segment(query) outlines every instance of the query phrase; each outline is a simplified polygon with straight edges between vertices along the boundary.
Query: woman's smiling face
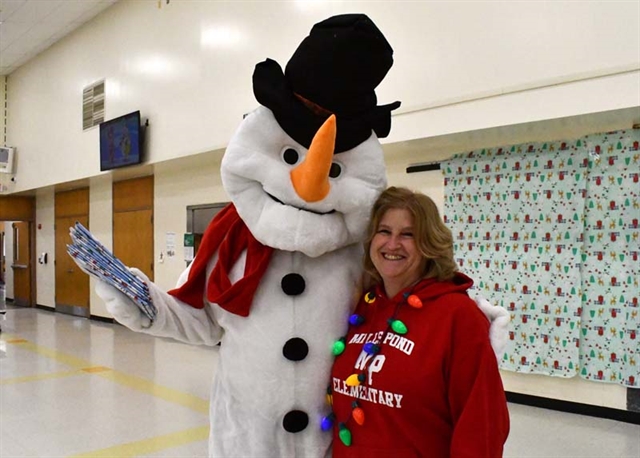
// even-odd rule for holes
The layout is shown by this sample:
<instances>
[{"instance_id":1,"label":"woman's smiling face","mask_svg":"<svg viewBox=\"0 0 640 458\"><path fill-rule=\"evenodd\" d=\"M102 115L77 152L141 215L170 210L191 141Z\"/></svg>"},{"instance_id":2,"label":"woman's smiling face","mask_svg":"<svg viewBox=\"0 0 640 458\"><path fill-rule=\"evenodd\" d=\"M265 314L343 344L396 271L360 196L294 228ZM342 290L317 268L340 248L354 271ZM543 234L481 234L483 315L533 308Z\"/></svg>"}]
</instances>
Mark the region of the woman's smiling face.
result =
<instances>
[{"instance_id":1,"label":"woman's smiling face","mask_svg":"<svg viewBox=\"0 0 640 458\"><path fill-rule=\"evenodd\" d=\"M414 238L414 232L413 217L408 210L400 208L392 208L385 212L379 223L370 245L370 256L374 266L382 278L387 295L390 299L401 290L409 286L419 280L423 272L426 261L418 250Z\"/></svg>"}]
</instances>

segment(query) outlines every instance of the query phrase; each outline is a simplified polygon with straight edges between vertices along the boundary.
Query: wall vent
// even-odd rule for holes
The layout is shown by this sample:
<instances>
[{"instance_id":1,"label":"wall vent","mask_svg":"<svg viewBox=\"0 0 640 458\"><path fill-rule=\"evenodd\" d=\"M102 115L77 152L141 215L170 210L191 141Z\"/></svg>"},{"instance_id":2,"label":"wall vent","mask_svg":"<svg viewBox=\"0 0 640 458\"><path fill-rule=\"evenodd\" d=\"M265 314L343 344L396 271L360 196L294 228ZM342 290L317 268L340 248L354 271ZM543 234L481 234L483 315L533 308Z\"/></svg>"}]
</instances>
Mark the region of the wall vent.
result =
<instances>
[{"instance_id":1,"label":"wall vent","mask_svg":"<svg viewBox=\"0 0 640 458\"><path fill-rule=\"evenodd\" d=\"M83 121L83 130L89 129L99 124L104 121L105 101L105 81L99 81L83 89L82 105Z\"/></svg>"}]
</instances>

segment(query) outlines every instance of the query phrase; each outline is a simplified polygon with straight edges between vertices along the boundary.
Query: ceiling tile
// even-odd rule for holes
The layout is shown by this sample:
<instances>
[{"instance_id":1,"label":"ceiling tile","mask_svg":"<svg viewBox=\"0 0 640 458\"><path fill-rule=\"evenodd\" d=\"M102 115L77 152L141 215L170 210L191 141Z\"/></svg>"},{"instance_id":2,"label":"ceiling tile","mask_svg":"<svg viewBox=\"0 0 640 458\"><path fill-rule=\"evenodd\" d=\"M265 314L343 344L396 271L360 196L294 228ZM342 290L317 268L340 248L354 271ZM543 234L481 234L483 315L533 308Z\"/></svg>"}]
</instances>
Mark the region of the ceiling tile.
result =
<instances>
[{"instance_id":1,"label":"ceiling tile","mask_svg":"<svg viewBox=\"0 0 640 458\"><path fill-rule=\"evenodd\" d=\"M100 0L85 0L83 1L67 1L45 18L43 22L53 22L61 24L78 21L81 17L89 12L95 11L96 15L99 11L95 9L97 8Z\"/></svg>"},{"instance_id":2,"label":"ceiling tile","mask_svg":"<svg viewBox=\"0 0 640 458\"><path fill-rule=\"evenodd\" d=\"M0 25L0 51L8 47L15 41L19 39L25 32L25 27L19 24L9 22L5 22Z\"/></svg>"},{"instance_id":3,"label":"ceiling tile","mask_svg":"<svg viewBox=\"0 0 640 458\"><path fill-rule=\"evenodd\" d=\"M42 20L52 13L56 9L60 7L63 1L59 0L48 0L44 1L32 0L28 0L13 14L6 20L13 22L32 24L36 23Z\"/></svg>"},{"instance_id":4,"label":"ceiling tile","mask_svg":"<svg viewBox=\"0 0 640 458\"><path fill-rule=\"evenodd\" d=\"M18 9L22 7L26 0L2 0L0 3L0 22L4 22L14 14Z\"/></svg>"},{"instance_id":5,"label":"ceiling tile","mask_svg":"<svg viewBox=\"0 0 640 458\"><path fill-rule=\"evenodd\" d=\"M0 66L14 66L14 62L18 59L24 56L24 53L19 50L13 50L9 49L8 51L0 53Z\"/></svg>"},{"instance_id":6,"label":"ceiling tile","mask_svg":"<svg viewBox=\"0 0 640 458\"><path fill-rule=\"evenodd\" d=\"M94 17L117 2L117 0L0 0L0 48L2 65L0 69L0 75L6 75L38 54L69 33Z\"/></svg>"}]
</instances>

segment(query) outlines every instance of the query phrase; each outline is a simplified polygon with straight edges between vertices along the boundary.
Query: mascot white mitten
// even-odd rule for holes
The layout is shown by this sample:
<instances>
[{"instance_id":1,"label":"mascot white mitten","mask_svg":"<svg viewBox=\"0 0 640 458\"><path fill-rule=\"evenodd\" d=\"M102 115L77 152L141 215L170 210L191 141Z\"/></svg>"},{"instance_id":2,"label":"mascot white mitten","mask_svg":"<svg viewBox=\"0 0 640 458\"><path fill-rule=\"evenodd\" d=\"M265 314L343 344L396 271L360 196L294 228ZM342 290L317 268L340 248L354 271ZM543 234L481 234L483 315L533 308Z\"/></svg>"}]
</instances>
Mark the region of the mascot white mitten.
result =
<instances>
[{"instance_id":1,"label":"mascot white mitten","mask_svg":"<svg viewBox=\"0 0 640 458\"><path fill-rule=\"evenodd\" d=\"M493 350L499 363L501 360L507 345L508 339L508 325L510 321L510 316L507 310L502 307L491 305L484 297L480 296L475 300L478 307L490 321L490 339Z\"/></svg>"},{"instance_id":2,"label":"mascot white mitten","mask_svg":"<svg viewBox=\"0 0 640 458\"><path fill-rule=\"evenodd\" d=\"M324 401L333 358L331 350L334 342L345 334L362 271L362 241L372 205L386 185L385 167L379 138L389 135L391 114L401 103L378 106L374 90L393 64L391 47L369 17L357 13L332 17L315 25L287 64L285 71L272 59L257 64L253 77L254 94L261 106L246 117L230 141L221 165L221 178L232 203L216 216L206 231L195 260L182 275L175 290L165 293L146 279L157 315L152 324L136 318L133 303L104 284L97 290L116 319L134 330L192 343L214 345L222 341L211 397L210 457L321 457L330 455L332 433L321 431L321 419L331 411Z\"/></svg>"},{"instance_id":3,"label":"mascot white mitten","mask_svg":"<svg viewBox=\"0 0 640 458\"><path fill-rule=\"evenodd\" d=\"M104 302L109 313L117 318L118 322L130 329L138 332L151 326L151 321L148 317L141 313L140 308L131 301L121 292L107 283L99 280L96 284L96 293ZM138 269L130 267L130 271L147 283L150 283L148 277Z\"/></svg>"}]
</instances>

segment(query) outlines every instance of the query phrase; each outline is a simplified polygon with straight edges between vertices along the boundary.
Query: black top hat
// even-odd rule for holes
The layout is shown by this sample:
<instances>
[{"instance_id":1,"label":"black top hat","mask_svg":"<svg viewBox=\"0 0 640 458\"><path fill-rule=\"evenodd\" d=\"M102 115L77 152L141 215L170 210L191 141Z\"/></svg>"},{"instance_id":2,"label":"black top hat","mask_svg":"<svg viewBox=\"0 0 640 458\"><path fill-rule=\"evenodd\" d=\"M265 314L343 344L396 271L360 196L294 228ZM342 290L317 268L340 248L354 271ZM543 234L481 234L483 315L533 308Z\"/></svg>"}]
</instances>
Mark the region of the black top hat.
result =
<instances>
[{"instance_id":1,"label":"black top hat","mask_svg":"<svg viewBox=\"0 0 640 458\"><path fill-rule=\"evenodd\" d=\"M254 94L258 102L271 110L280 126L296 141L306 147L310 145L314 135L327 117L333 113L337 119L336 154L350 149L367 139L373 130L379 138L386 137L390 131L391 111L399 107L400 101L378 107L375 90L393 64L393 50L376 25L365 14L346 14L332 17L314 25L308 37L303 40L288 63L284 75L279 64L270 58L256 65L253 77Z\"/></svg>"}]
</instances>

